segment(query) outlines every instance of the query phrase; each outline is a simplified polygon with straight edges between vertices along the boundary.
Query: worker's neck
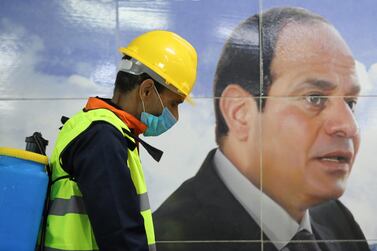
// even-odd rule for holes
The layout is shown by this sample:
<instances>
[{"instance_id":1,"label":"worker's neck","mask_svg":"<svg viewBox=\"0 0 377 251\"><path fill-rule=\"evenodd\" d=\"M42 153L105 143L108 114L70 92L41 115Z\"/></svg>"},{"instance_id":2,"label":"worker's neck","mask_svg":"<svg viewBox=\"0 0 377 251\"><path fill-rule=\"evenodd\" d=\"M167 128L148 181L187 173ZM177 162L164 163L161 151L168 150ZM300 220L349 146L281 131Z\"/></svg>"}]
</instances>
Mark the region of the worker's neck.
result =
<instances>
[{"instance_id":1,"label":"worker's neck","mask_svg":"<svg viewBox=\"0 0 377 251\"><path fill-rule=\"evenodd\" d=\"M115 92L112 98L112 102L118 106L124 111L130 114L139 119L140 117L139 99L138 99L137 95L135 95L134 91L129 92L125 94L118 91L115 91Z\"/></svg>"}]
</instances>

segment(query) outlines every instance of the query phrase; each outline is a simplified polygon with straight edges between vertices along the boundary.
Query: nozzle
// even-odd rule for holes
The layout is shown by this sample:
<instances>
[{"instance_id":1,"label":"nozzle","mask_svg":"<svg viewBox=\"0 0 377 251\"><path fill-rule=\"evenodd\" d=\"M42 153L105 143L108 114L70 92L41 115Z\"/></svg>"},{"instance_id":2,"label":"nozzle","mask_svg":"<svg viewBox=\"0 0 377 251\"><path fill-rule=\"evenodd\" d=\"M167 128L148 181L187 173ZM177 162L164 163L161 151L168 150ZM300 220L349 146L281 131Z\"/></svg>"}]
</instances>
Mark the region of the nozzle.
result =
<instances>
[{"instance_id":1,"label":"nozzle","mask_svg":"<svg viewBox=\"0 0 377 251\"><path fill-rule=\"evenodd\" d=\"M34 132L33 135L25 138L26 146L26 150L32 152L40 154L46 155L45 150L46 152L46 147L48 144L48 140L47 140L43 138L41 133L39 132Z\"/></svg>"}]
</instances>

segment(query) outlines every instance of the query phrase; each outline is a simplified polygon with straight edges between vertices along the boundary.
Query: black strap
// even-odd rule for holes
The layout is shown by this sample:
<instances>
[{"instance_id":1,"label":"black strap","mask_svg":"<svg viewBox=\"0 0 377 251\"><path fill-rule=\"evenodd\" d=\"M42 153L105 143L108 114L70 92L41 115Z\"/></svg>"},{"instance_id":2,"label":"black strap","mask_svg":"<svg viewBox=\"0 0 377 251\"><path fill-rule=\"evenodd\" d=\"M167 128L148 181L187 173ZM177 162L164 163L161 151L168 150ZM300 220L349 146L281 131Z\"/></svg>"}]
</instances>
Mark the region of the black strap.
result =
<instances>
[{"instance_id":1,"label":"black strap","mask_svg":"<svg viewBox=\"0 0 377 251\"><path fill-rule=\"evenodd\" d=\"M134 135L129 131L123 128L124 129L122 129L124 133L133 138L142 145L155 161L159 162L164 152L150 145L138 137L139 136Z\"/></svg>"},{"instance_id":2,"label":"black strap","mask_svg":"<svg viewBox=\"0 0 377 251\"><path fill-rule=\"evenodd\" d=\"M63 116L61 118L61 123L64 125L69 119L69 117Z\"/></svg>"},{"instance_id":3,"label":"black strap","mask_svg":"<svg viewBox=\"0 0 377 251\"><path fill-rule=\"evenodd\" d=\"M132 152L136 147L137 145L138 144L127 137L124 138L127 140L127 144L128 150L129 148Z\"/></svg>"},{"instance_id":4,"label":"black strap","mask_svg":"<svg viewBox=\"0 0 377 251\"><path fill-rule=\"evenodd\" d=\"M77 181L76 180L73 176L69 175L65 175L60 177L59 177L54 180L51 182L51 186L56 182L62 179L69 179L73 181Z\"/></svg>"},{"instance_id":5,"label":"black strap","mask_svg":"<svg viewBox=\"0 0 377 251\"><path fill-rule=\"evenodd\" d=\"M46 197L45 202L45 206L43 211L43 215L41 233L40 240L40 244L38 248L41 251L45 251L45 240L47 224L47 220L50 204L50 195L51 187L53 184L59 180L65 179L67 178L74 181L76 180L72 177L73 176L67 175L59 177L52 181L51 180L51 171L47 171L49 172L49 177L48 188Z\"/></svg>"},{"instance_id":6,"label":"black strap","mask_svg":"<svg viewBox=\"0 0 377 251\"><path fill-rule=\"evenodd\" d=\"M64 125L69 119L69 117L63 116L62 115L61 120L62 125ZM60 129L58 130L61 130L63 126L62 126L58 128Z\"/></svg>"},{"instance_id":7,"label":"black strap","mask_svg":"<svg viewBox=\"0 0 377 251\"><path fill-rule=\"evenodd\" d=\"M44 245L46 232L47 222L47 218L49 207L50 194L51 180L51 170L49 165L47 163L46 168L47 172L49 179L48 178L48 183L45 201L44 203L43 216L42 214L41 233L39 250L44 251L45 249ZM37 134L33 134L33 137L35 141L40 152L44 155L46 155L43 145L42 139Z\"/></svg>"}]
</instances>

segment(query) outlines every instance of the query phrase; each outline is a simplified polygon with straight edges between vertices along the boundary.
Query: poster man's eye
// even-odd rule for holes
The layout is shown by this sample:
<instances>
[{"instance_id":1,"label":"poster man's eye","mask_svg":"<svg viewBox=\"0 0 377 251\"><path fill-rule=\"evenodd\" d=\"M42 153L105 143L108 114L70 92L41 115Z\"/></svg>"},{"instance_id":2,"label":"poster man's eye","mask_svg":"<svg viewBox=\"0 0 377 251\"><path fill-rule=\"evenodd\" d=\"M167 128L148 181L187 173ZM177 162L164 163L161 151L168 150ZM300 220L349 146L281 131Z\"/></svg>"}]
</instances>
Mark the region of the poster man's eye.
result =
<instances>
[{"instance_id":1,"label":"poster man's eye","mask_svg":"<svg viewBox=\"0 0 377 251\"><path fill-rule=\"evenodd\" d=\"M310 105L321 108L322 107L327 103L328 99L328 98L320 94L315 94L311 95L305 96L305 99Z\"/></svg>"},{"instance_id":2,"label":"poster man's eye","mask_svg":"<svg viewBox=\"0 0 377 251\"><path fill-rule=\"evenodd\" d=\"M348 99L350 100L346 100L346 102L352 111L353 112L354 112L357 104L357 100L355 99Z\"/></svg>"}]
</instances>

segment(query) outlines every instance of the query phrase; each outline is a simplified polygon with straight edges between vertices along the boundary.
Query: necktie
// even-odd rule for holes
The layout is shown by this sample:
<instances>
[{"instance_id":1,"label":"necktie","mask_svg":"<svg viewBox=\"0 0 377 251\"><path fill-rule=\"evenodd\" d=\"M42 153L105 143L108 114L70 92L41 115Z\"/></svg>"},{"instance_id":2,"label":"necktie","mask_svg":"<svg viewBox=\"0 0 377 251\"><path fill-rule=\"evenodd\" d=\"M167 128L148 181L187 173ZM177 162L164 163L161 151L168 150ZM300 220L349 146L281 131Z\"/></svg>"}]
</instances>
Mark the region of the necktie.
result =
<instances>
[{"instance_id":1,"label":"necktie","mask_svg":"<svg viewBox=\"0 0 377 251\"><path fill-rule=\"evenodd\" d=\"M295 242L290 242L286 247L291 251L321 251L319 245L315 242L315 238L313 234L312 234L306 230L301 230L300 232L296 233L296 235L291 240ZM303 241L305 242L300 242Z\"/></svg>"}]
</instances>

